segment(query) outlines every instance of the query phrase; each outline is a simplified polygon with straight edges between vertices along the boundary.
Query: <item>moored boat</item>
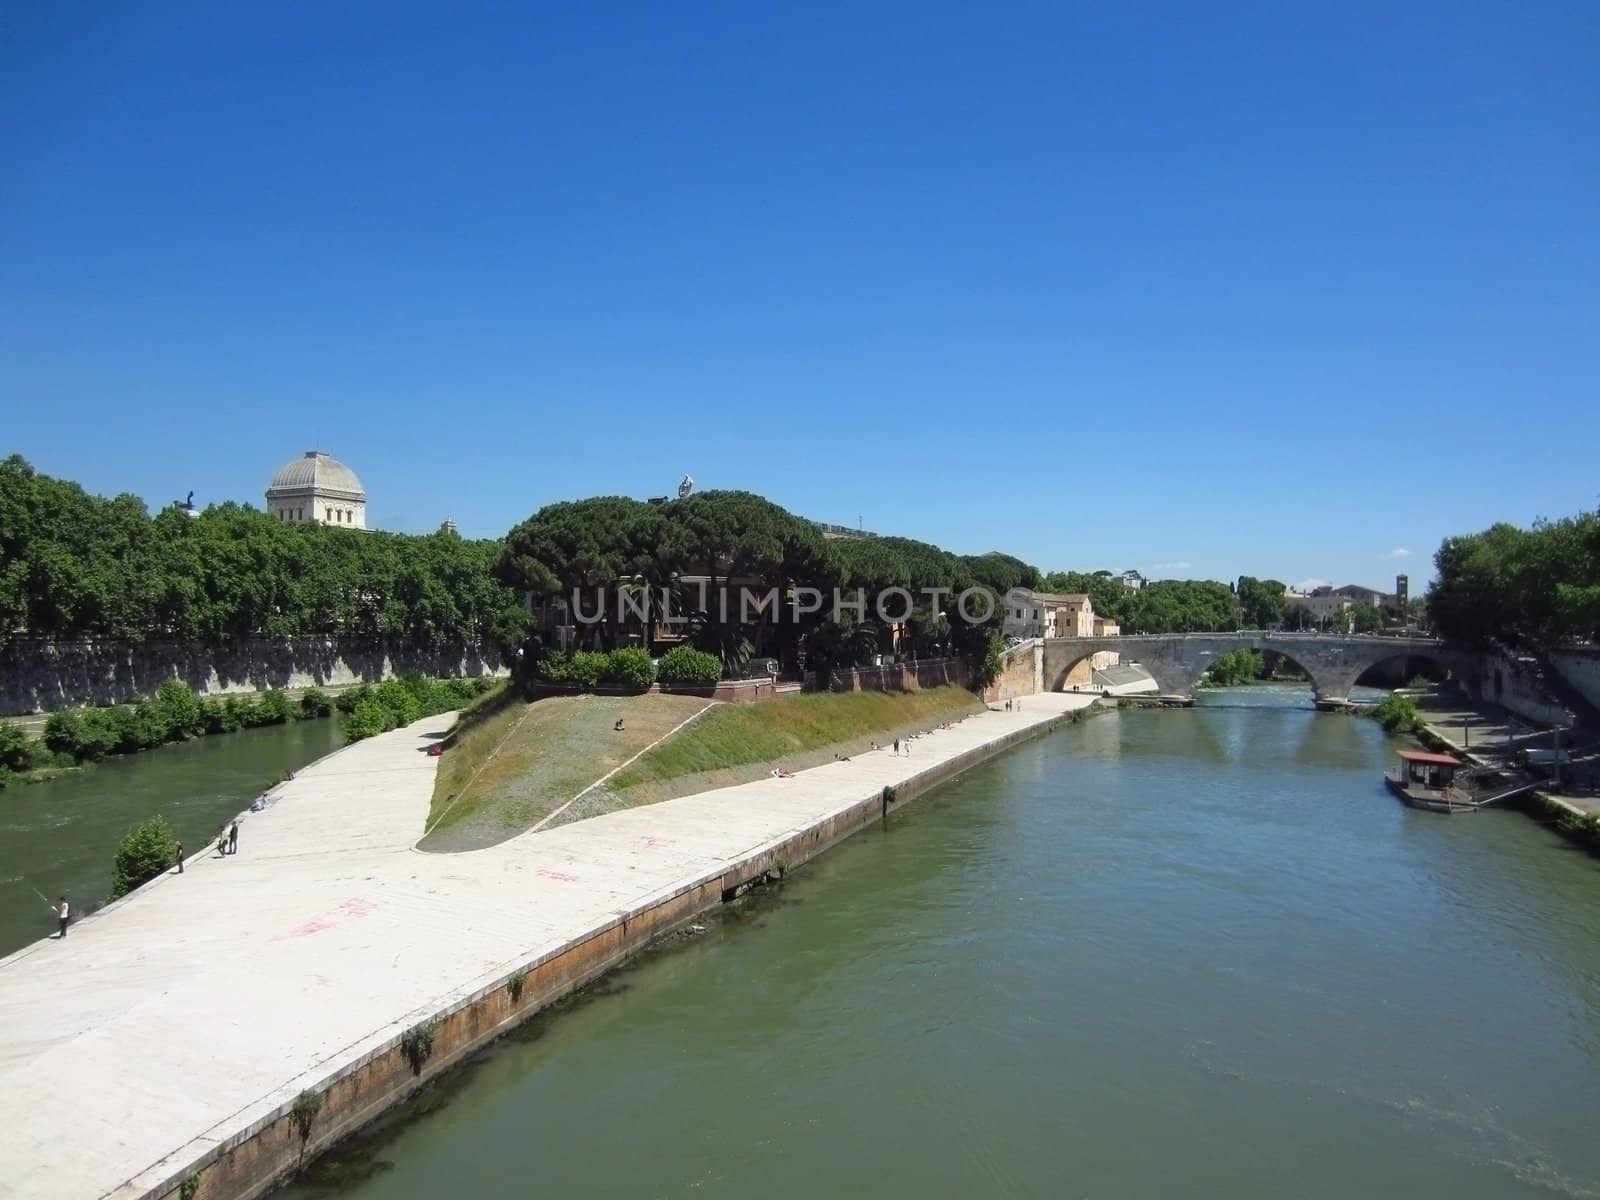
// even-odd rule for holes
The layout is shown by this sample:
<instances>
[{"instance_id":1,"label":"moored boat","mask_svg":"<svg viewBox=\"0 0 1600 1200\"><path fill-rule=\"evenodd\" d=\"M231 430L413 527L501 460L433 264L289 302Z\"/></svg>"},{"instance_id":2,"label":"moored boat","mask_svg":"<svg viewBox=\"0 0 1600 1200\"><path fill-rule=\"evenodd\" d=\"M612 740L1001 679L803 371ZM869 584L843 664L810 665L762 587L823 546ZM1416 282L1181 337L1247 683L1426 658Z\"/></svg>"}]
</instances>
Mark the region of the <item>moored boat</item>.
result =
<instances>
[{"instance_id":1,"label":"moored boat","mask_svg":"<svg viewBox=\"0 0 1600 1200\"><path fill-rule=\"evenodd\" d=\"M1400 762L1397 769L1386 772L1385 780L1391 791L1408 806L1427 811L1449 813L1476 811L1477 806L1466 792L1455 786L1455 773L1462 764L1456 757L1446 754L1416 750L1404 750L1399 753Z\"/></svg>"}]
</instances>

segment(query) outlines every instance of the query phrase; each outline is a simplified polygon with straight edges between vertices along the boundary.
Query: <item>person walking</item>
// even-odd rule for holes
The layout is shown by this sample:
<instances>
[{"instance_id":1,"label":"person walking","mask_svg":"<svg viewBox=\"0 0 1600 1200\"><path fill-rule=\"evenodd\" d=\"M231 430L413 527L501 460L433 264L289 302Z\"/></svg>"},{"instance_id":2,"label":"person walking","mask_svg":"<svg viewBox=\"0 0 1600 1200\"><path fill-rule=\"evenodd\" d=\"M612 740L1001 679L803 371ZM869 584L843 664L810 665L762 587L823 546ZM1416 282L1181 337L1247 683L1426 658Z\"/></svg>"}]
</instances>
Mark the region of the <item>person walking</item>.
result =
<instances>
[{"instance_id":1,"label":"person walking","mask_svg":"<svg viewBox=\"0 0 1600 1200\"><path fill-rule=\"evenodd\" d=\"M231 855L237 853L239 833L239 826L236 820L230 826L228 837L228 853Z\"/></svg>"},{"instance_id":2,"label":"person walking","mask_svg":"<svg viewBox=\"0 0 1600 1200\"><path fill-rule=\"evenodd\" d=\"M66 895L62 894L53 909L58 921L58 939L64 940L70 921L70 905Z\"/></svg>"},{"instance_id":3,"label":"person walking","mask_svg":"<svg viewBox=\"0 0 1600 1200\"><path fill-rule=\"evenodd\" d=\"M896 737L893 743L893 752L896 757L900 754L900 739Z\"/></svg>"},{"instance_id":4,"label":"person walking","mask_svg":"<svg viewBox=\"0 0 1600 1200\"><path fill-rule=\"evenodd\" d=\"M181 874L184 873L184 847L180 840L176 845L175 855L176 861L177 873Z\"/></svg>"}]
</instances>

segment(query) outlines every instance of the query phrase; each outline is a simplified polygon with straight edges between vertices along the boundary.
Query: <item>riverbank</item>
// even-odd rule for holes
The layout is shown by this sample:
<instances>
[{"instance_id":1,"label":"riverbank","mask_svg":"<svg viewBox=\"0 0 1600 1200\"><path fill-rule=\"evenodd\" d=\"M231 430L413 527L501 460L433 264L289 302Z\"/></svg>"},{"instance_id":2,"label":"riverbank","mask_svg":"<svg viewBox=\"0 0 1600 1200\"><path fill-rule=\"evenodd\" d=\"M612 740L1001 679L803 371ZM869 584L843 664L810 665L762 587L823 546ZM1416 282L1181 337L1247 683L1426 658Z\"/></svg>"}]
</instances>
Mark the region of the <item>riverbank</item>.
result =
<instances>
[{"instance_id":1,"label":"riverbank","mask_svg":"<svg viewBox=\"0 0 1600 1200\"><path fill-rule=\"evenodd\" d=\"M182 876L168 874L72 930L65 941L43 940L0 962L0 1120L7 1129L0 1172L17 1197L166 1197L193 1178L193 1199L251 1197L460 1058L723 898L805 859L959 771L1062 722L1094 697L1054 694L1027 698L1024 711L987 711L913 742L909 757L882 752L525 835L489 849L453 855L415 854L439 761L425 752L448 729L448 717L425 720L328 756L279 789L276 803L244 823L238 857L201 859Z\"/></svg>"}]
</instances>

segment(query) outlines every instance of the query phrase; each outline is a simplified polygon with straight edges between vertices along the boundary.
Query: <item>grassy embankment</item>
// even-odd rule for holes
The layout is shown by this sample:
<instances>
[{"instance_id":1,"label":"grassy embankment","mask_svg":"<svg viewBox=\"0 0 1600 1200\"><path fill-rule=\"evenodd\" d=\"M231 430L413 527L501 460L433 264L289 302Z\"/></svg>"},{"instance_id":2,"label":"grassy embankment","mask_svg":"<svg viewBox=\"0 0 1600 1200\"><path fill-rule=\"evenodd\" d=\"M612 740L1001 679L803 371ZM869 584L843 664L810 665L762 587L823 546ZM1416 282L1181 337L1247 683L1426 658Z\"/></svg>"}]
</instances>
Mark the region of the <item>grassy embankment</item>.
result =
<instances>
[{"instance_id":1,"label":"grassy embankment","mask_svg":"<svg viewBox=\"0 0 1600 1200\"><path fill-rule=\"evenodd\" d=\"M921 731L983 711L983 702L964 688L949 686L914 692L807 693L759 704L722 706L669 741L649 751L585 799L584 808L599 811L652 803L678 796L749 781L766 775L776 764L795 771L867 750L870 742L886 743L896 736Z\"/></svg>"},{"instance_id":2,"label":"grassy embankment","mask_svg":"<svg viewBox=\"0 0 1600 1200\"><path fill-rule=\"evenodd\" d=\"M444 852L475 849L503 841L537 825L599 779L703 709L710 703L699 697L666 695L550 697L529 703L509 694L498 704L464 716L441 761L422 849ZM618 718L624 721L624 730L614 729Z\"/></svg>"},{"instance_id":3,"label":"grassy embankment","mask_svg":"<svg viewBox=\"0 0 1600 1200\"><path fill-rule=\"evenodd\" d=\"M872 740L881 742L983 710L981 701L962 688L946 687L911 693L804 694L753 705L718 704L696 717L708 702L694 697L662 695L553 697L531 703L509 700L466 716L441 763L423 849L445 851L472 849L502 841L547 820L549 828L602 813L759 778L779 764L795 771L865 749ZM656 741L661 741L599 787L587 789ZM625 731L612 728L621 716Z\"/></svg>"}]
</instances>

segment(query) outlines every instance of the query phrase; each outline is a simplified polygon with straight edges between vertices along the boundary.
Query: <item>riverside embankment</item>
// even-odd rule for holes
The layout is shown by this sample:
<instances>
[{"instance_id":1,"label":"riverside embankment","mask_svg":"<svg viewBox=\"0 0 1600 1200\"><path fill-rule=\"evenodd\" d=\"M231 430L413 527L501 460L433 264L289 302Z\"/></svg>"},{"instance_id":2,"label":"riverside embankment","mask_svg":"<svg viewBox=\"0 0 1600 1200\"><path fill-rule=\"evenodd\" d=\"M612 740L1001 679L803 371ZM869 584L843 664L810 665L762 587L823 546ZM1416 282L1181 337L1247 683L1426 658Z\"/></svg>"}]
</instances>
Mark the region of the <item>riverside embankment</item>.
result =
<instances>
[{"instance_id":1,"label":"riverside embankment","mask_svg":"<svg viewBox=\"0 0 1600 1200\"><path fill-rule=\"evenodd\" d=\"M11 1197L166 1197L190 1186L195 1199L256 1196L307 1156L332 1143L495 1036L740 888L809 857L881 815L889 787L896 805L1060 721L1092 697L1045 694L1026 700L1026 711L985 712L914 742L909 758L883 752L535 833L471 854L431 855L415 852L438 763L424 752L448 727L449 717L432 718L325 758L279 789L274 805L244 822L238 857L199 859L182 876L167 875L57 940L40 941L0 962L0 1195Z\"/></svg>"}]
</instances>

